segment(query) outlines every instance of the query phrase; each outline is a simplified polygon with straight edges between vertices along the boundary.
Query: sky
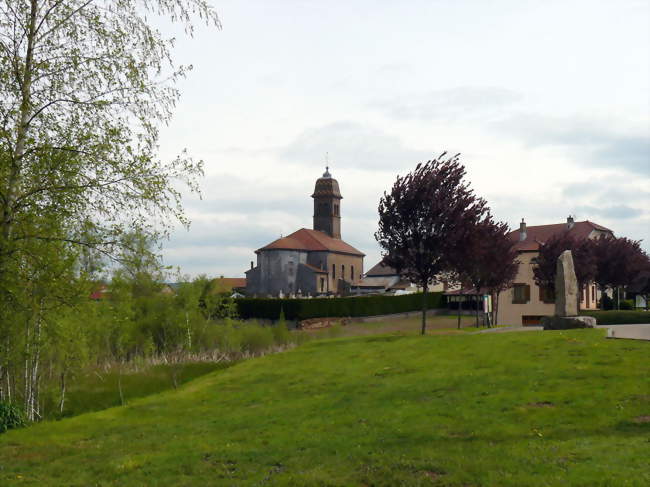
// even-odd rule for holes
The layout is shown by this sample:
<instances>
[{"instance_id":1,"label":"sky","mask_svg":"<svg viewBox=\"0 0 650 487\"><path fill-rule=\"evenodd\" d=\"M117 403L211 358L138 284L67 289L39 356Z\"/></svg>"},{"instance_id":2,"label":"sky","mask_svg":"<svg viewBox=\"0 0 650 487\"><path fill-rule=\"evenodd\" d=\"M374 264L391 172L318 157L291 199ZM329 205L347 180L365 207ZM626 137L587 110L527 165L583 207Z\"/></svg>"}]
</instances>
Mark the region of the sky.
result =
<instances>
[{"instance_id":1,"label":"sky","mask_svg":"<svg viewBox=\"0 0 650 487\"><path fill-rule=\"evenodd\" d=\"M620 236L643 240L643 248L650 250L650 1L410 0L406 1L212 0L222 22L222 29L198 27L191 39L183 36L171 25L160 26L165 35L176 36L175 61L194 68L178 86L182 94L172 122L161 129L160 157L173 158L184 149L206 165L201 197L187 193L183 204L192 223L188 230L178 225L163 248L164 262L187 275L243 277L257 249L302 227L312 228L312 193L315 181L325 171L326 159L342 190L342 238L366 254L365 270L379 261L381 252L375 240L378 201L398 177L443 152L460 153L471 187L488 202L496 218L517 229L523 217L529 226L564 222L569 215L606 226Z\"/></svg>"}]
</instances>

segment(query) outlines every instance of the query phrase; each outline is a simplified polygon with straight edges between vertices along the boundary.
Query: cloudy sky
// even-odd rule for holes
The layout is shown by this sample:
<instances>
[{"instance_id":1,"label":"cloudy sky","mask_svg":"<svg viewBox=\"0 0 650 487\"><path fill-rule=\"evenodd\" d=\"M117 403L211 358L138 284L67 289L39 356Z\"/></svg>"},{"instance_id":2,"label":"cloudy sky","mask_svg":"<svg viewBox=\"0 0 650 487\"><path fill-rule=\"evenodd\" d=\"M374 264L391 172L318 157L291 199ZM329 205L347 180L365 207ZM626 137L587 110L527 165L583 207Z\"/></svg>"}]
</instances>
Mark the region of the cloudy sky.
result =
<instances>
[{"instance_id":1,"label":"cloudy sky","mask_svg":"<svg viewBox=\"0 0 650 487\"><path fill-rule=\"evenodd\" d=\"M242 277L257 248L312 223L312 192L315 179L324 172L326 152L342 193L342 238L367 254L365 269L375 264L380 254L373 235L377 227L377 201L397 177L443 151L460 152L474 190L487 199L496 217L515 228L522 217L531 225L563 222L569 214L605 225L619 235L644 240L644 248L650 251L650 2L644 1L409 0L405 1L213 0L224 29L199 28L192 39L179 38L175 55L177 62L195 67L180 87L183 93L173 123L161 131L161 156L172 157L184 148L206 163L201 198L187 196L184 203L192 224L188 232L180 227L164 245L164 261L190 275Z\"/></svg>"}]
</instances>

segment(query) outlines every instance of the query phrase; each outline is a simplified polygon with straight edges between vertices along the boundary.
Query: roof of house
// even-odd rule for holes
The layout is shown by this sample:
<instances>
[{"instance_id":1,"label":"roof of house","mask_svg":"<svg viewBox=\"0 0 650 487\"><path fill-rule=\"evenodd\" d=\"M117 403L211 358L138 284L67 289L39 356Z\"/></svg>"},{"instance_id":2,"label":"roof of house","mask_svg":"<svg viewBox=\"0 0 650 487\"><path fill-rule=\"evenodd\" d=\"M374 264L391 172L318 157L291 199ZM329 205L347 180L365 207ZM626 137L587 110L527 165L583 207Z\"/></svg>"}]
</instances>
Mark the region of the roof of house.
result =
<instances>
[{"instance_id":1,"label":"roof of house","mask_svg":"<svg viewBox=\"0 0 650 487\"><path fill-rule=\"evenodd\" d=\"M211 292L216 293L230 292L234 289L239 288L246 288L246 278L234 278L220 277L212 280L211 285Z\"/></svg>"},{"instance_id":2,"label":"roof of house","mask_svg":"<svg viewBox=\"0 0 650 487\"><path fill-rule=\"evenodd\" d=\"M391 276L395 276L399 275L397 271L393 268L383 263L383 261L380 261L367 272L365 274L366 277Z\"/></svg>"},{"instance_id":3,"label":"roof of house","mask_svg":"<svg viewBox=\"0 0 650 487\"><path fill-rule=\"evenodd\" d=\"M326 251L337 252L361 256L366 255L361 252L344 241L340 239L333 238L321 231L303 228L285 237L281 238L257 250L256 253L265 250L292 250L315 251Z\"/></svg>"},{"instance_id":4,"label":"roof of house","mask_svg":"<svg viewBox=\"0 0 650 487\"><path fill-rule=\"evenodd\" d=\"M591 233L595 230L605 232L613 233L610 229L586 220L587 221L576 222L569 228L568 223L531 226L526 226L526 240L520 240L520 233L519 229L514 230L509 233L509 237L515 242L515 249L519 251L535 251L539 250L540 245L543 244L552 237L561 233L566 232L578 239L588 238Z\"/></svg>"}]
</instances>

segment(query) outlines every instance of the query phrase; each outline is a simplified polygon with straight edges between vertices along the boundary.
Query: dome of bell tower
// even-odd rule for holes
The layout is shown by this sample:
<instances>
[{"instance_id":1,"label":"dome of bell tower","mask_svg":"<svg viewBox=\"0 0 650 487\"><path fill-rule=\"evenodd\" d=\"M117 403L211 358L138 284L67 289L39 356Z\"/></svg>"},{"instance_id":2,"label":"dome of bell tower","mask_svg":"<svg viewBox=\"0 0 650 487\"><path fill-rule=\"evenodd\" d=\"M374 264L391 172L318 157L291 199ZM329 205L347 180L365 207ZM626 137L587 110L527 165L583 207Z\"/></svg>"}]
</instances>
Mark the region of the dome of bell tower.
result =
<instances>
[{"instance_id":1,"label":"dome of bell tower","mask_svg":"<svg viewBox=\"0 0 650 487\"><path fill-rule=\"evenodd\" d=\"M327 167L325 172L322 177L317 179L315 185L314 192L311 196L314 198L319 197L332 197L342 199L340 192L338 181L332 177L329 171L329 167Z\"/></svg>"}]
</instances>

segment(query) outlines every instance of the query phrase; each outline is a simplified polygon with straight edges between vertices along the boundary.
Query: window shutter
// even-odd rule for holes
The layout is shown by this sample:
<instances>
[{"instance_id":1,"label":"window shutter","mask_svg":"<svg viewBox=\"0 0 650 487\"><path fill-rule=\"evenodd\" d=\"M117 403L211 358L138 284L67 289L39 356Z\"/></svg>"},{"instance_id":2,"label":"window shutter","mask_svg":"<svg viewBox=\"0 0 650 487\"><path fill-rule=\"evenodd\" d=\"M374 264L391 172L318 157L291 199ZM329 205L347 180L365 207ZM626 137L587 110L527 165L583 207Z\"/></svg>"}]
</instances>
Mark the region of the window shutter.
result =
<instances>
[{"instance_id":1,"label":"window shutter","mask_svg":"<svg viewBox=\"0 0 650 487\"><path fill-rule=\"evenodd\" d=\"M525 288L525 298L524 300L527 304L530 300L530 287L529 285L525 285L524 290Z\"/></svg>"}]
</instances>

